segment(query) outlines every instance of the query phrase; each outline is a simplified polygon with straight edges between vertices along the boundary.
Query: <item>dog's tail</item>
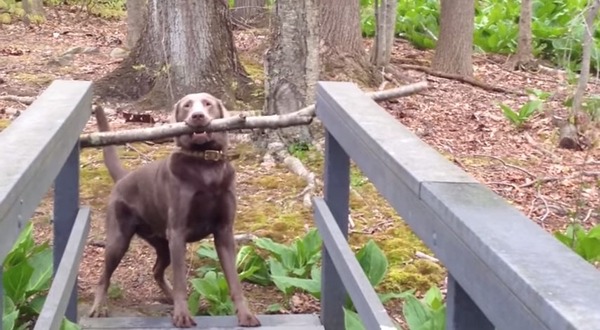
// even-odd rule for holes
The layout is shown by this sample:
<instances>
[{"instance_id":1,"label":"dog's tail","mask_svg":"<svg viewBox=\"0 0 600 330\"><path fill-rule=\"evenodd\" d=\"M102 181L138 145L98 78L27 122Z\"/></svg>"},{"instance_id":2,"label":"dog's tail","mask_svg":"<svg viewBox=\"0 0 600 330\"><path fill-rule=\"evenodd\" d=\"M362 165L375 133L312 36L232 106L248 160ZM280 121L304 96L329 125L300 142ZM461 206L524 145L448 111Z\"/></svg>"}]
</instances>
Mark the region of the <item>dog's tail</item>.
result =
<instances>
[{"instance_id":1,"label":"dog's tail","mask_svg":"<svg viewBox=\"0 0 600 330\"><path fill-rule=\"evenodd\" d=\"M129 172L123 168L118 156L116 147L113 145L103 146L103 155L105 164L108 169L110 175L115 182L119 180ZM97 105L94 109L96 119L99 131L104 132L110 131L110 127L104 111L101 106Z\"/></svg>"}]
</instances>

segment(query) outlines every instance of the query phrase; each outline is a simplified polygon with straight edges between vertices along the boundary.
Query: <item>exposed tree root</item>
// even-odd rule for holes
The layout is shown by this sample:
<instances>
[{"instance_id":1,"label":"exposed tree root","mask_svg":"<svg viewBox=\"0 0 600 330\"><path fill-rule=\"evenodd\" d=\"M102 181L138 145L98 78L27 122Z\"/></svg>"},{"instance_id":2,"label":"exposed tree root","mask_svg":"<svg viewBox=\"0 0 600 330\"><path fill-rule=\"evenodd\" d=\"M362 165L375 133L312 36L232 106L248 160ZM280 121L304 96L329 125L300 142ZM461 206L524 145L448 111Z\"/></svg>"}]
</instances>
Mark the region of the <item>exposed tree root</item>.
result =
<instances>
[{"instance_id":1,"label":"exposed tree root","mask_svg":"<svg viewBox=\"0 0 600 330\"><path fill-rule=\"evenodd\" d=\"M445 73L433 70L427 67L417 65L401 64L399 66L404 69L421 71L429 75L435 76L443 78L455 80L489 91L494 92L498 92L508 94L512 94L520 96L527 96L527 94L522 92L518 91L511 90L497 86L493 86L489 84L479 81L471 77L464 76L460 75L452 74Z\"/></svg>"}]
</instances>

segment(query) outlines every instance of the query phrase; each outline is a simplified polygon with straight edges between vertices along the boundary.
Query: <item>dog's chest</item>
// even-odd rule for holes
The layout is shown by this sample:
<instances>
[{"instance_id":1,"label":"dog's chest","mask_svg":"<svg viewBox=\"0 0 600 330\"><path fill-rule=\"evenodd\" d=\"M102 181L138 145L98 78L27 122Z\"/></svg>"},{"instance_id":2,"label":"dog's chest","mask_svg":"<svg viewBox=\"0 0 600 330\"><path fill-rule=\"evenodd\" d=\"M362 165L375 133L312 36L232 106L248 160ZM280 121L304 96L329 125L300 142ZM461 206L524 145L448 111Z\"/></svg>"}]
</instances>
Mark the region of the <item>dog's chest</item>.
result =
<instances>
[{"instance_id":1,"label":"dog's chest","mask_svg":"<svg viewBox=\"0 0 600 330\"><path fill-rule=\"evenodd\" d=\"M223 218L222 208L223 206L223 201L226 193L216 190L217 191L206 192L195 195L189 207L190 211L187 220L187 228L186 240L189 242L198 241L213 233L217 230L226 222Z\"/></svg>"}]
</instances>

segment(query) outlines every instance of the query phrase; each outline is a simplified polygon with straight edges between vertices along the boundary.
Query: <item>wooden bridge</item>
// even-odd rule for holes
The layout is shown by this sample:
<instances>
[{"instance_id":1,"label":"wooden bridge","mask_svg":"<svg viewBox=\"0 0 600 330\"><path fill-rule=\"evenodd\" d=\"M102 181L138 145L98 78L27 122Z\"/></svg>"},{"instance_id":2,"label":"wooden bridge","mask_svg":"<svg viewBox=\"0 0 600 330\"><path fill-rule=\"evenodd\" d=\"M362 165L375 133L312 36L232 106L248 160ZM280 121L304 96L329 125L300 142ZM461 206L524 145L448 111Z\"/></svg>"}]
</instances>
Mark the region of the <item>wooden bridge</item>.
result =
<instances>
[{"instance_id":1,"label":"wooden bridge","mask_svg":"<svg viewBox=\"0 0 600 330\"><path fill-rule=\"evenodd\" d=\"M600 329L600 272L547 233L500 197L454 165L418 138L351 83L337 82L318 82L316 113L326 128L325 198L314 198L314 219L324 242L323 249L321 315L259 315L264 329L344 329L343 301L346 294L350 296L367 330L395 328L347 243L349 202L349 167L351 158L395 209L444 264L448 270L447 329L473 330ZM78 268L89 229L90 208L79 203L79 136L91 113L92 84L84 81L54 81L28 109L0 134L0 263L4 259L21 231L46 193L54 186L54 280L34 330L58 329L63 316L80 324L85 329L168 329L172 327L169 318L78 318L76 284ZM196 319L200 329L237 329L235 316L212 317L201 316Z\"/></svg>"}]
</instances>

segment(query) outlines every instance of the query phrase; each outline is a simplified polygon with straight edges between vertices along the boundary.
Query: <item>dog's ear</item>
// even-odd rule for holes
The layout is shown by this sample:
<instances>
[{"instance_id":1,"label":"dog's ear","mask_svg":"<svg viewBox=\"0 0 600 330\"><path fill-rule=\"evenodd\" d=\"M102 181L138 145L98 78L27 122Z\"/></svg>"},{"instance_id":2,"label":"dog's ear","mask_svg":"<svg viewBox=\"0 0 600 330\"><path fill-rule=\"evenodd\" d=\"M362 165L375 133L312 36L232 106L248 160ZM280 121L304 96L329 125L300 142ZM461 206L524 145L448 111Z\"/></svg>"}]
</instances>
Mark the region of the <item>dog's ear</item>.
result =
<instances>
[{"instance_id":1,"label":"dog's ear","mask_svg":"<svg viewBox=\"0 0 600 330\"><path fill-rule=\"evenodd\" d=\"M180 109L180 101L177 101L174 105L172 109L170 119L170 123L176 123L177 121Z\"/></svg>"},{"instance_id":2,"label":"dog's ear","mask_svg":"<svg viewBox=\"0 0 600 330\"><path fill-rule=\"evenodd\" d=\"M217 105L219 109L220 114L220 118L227 118L230 116L228 111L221 100L219 99L217 99Z\"/></svg>"}]
</instances>

